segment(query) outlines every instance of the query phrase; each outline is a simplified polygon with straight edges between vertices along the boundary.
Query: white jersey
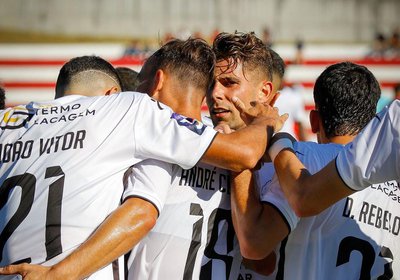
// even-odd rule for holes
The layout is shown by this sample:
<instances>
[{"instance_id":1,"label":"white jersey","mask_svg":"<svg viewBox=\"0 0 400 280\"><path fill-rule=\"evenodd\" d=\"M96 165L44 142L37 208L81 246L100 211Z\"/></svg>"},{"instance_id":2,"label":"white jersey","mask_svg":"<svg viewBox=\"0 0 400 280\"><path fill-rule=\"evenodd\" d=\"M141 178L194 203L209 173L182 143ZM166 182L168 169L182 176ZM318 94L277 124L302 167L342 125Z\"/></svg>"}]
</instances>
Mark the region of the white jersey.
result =
<instances>
[{"instance_id":1,"label":"white jersey","mask_svg":"<svg viewBox=\"0 0 400 280\"><path fill-rule=\"evenodd\" d=\"M231 217L230 196L230 173L225 170L201 163L189 170L184 170L178 166L159 162L160 169L158 173L154 170L155 163L134 166L131 178L134 192L128 195L144 196L158 207L161 213L154 228L148 234L133 250L128 260L129 274L129 279L154 279L232 279L236 280L241 259L239 246L235 235ZM153 194L144 194L137 181L147 181L154 179L153 183L146 183L155 186ZM148 178L144 180L140 178Z\"/></svg>"},{"instance_id":2,"label":"white jersey","mask_svg":"<svg viewBox=\"0 0 400 280\"><path fill-rule=\"evenodd\" d=\"M261 200L274 205L282 214L289 226L291 232L275 251L279 253L275 274L277 279L376 279L381 276L388 277L382 279L396 279L400 274L400 243L398 242L400 230L400 190L397 182L392 181L371 186L364 191L356 193L340 201L316 216L298 219L284 197L277 181L276 175L271 179L264 180L265 186L261 195ZM315 173L333 159L338 152L344 148L340 145L332 144L322 145L310 142L299 142L294 145L296 153L299 158L311 173Z\"/></svg>"},{"instance_id":3,"label":"white jersey","mask_svg":"<svg viewBox=\"0 0 400 280\"><path fill-rule=\"evenodd\" d=\"M138 93L124 93L94 98L70 96L44 103L32 103L0 111L0 167L0 247L1 256L0 266L21 262L50 265L58 262L80 245L93 231L120 203L124 189L122 182L123 174L130 166L148 158L153 158L179 164L187 168L194 166L208 147L215 135L213 130L174 113L167 107L151 99L147 95ZM111 274L105 275L100 273L106 279L113 279Z\"/></svg>"},{"instance_id":4,"label":"white jersey","mask_svg":"<svg viewBox=\"0 0 400 280\"><path fill-rule=\"evenodd\" d=\"M268 276L261 275L254 271L245 267L242 262L240 267L239 276L238 274L237 280L262 280L275 279L272 274Z\"/></svg>"},{"instance_id":5,"label":"white jersey","mask_svg":"<svg viewBox=\"0 0 400 280\"><path fill-rule=\"evenodd\" d=\"M339 154L336 160L336 164L338 172L345 183L351 188L355 190L360 190L372 184L389 180L395 180L400 181L400 142L399 138L400 132L400 100L394 100L391 105L380 112L376 116L355 139L351 145Z\"/></svg>"}]
</instances>

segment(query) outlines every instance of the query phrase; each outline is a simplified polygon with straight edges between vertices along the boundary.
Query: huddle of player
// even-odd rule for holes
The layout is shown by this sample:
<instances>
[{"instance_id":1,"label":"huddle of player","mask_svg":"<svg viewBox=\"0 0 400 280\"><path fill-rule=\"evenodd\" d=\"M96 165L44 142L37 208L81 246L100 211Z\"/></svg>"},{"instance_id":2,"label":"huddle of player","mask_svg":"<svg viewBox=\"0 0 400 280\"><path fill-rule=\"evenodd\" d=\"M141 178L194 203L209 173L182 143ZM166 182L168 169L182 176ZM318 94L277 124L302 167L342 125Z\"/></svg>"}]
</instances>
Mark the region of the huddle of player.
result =
<instances>
[{"instance_id":1,"label":"huddle of player","mask_svg":"<svg viewBox=\"0 0 400 280\"><path fill-rule=\"evenodd\" d=\"M174 40L168 42L147 59L138 75L126 83L122 81L121 70L135 75L127 69L116 69L107 61L95 56L76 57L63 66L57 79L56 100L1 110L1 154L22 154L14 160L0 163L1 274L21 274L24 279L193 279L390 279L400 274L398 235L400 231L399 148L399 102L395 101L375 117L380 88L374 76L366 67L347 62L330 65L317 79L314 89L315 108L310 115L311 129L317 134L319 143L297 142L287 134L278 133L287 117L273 108L281 87L284 70L284 60L252 33L219 33L211 47L200 39ZM206 99L214 129L201 123L201 106ZM18 151L25 143L32 143L29 155ZM81 117L72 119L65 116L73 113ZM45 120L57 119L56 124Z\"/></svg>"}]
</instances>

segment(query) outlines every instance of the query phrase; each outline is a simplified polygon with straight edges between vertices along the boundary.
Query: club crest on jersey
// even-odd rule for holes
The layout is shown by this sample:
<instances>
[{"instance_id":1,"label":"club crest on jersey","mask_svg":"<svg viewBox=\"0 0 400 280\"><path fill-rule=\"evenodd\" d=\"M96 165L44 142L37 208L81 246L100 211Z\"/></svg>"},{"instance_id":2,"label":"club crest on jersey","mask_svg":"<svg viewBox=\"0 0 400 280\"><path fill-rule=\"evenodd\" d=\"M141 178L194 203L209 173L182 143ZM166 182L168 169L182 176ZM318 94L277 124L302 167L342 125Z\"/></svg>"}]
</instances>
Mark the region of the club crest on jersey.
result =
<instances>
[{"instance_id":1,"label":"club crest on jersey","mask_svg":"<svg viewBox=\"0 0 400 280\"><path fill-rule=\"evenodd\" d=\"M5 112L1 120L0 128L4 130L5 129L17 129L23 127L26 123L30 121L31 119L35 114L37 110L30 105L32 104L29 104L25 106L17 106L5 111Z\"/></svg>"},{"instance_id":2,"label":"club crest on jersey","mask_svg":"<svg viewBox=\"0 0 400 280\"><path fill-rule=\"evenodd\" d=\"M194 119L185 117L179 114L175 113L174 113L171 115L171 119L175 119L179 125L187 127L189 129L199 135L202 135L206 127L204 124Z\"/></svg>"}]
</instances>

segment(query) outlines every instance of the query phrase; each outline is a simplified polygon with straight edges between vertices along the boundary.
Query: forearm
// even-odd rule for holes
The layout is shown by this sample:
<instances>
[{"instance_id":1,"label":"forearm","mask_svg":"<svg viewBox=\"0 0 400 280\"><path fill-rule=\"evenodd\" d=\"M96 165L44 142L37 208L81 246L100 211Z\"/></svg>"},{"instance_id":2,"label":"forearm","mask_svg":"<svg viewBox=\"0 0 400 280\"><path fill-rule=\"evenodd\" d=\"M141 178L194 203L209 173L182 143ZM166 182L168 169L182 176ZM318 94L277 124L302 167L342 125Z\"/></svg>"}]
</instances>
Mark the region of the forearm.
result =
<instances>
[{"instance_id":1,"label":"forearm","mask_svg":"<svg viewBox=\"0 0 400 280\"><path fill-rule=\"evenodd\" d=\"M243 258L242 262L246 268L254 271L261 275L268 276L272 273L274 272L276 264L276 255L274 251L268 255L268 256L263 259L259 260L254 260Z\"/></svg>"},{"instance_id":2,"label":"forearm","mask_svg":"<svg viewBox=\"0 0 400 280\"><path fill-rule=\"evenodd\" d=\"M82 244L79 248L61 262L53 266L51 271L55 279L83 279L111 262L127 252L143 238L154 225L157 215L157 210L150 203L138 198L131 198L126 201L108 217L86 242Z\"/></svg>"},{"instance_id":3,"label":"forearm","mask_svg":"<svg viewBox=\"0 0 400 280\"><path fill-rule=\"evenodd\" d=\"M206 163L237 172L247 169L251 169L255 167L259 160L265 152L268 141L271 138L274 131L273 127L268 127L264 125L252 125L234 132L230 134L218 134L210 147L205 154L202 160Z\"/></svg>"},{"instance_id":4,"label":"forearm","mask_svg":"<svg viewBox=\"0 0 400 280\"><path fill-rule=\"evenodd\" d=\"M256 189L254 185L254 176L250 170L246 170L237 174L233 174L231 196L232 219L239 242L242 254L245 257L253 259L259 259L263 258L271 251L275 244L271 244L268 237L274 229L269 227L269 218L264 216L265 206L260 200Z\"/></svg>"}]
</instances>

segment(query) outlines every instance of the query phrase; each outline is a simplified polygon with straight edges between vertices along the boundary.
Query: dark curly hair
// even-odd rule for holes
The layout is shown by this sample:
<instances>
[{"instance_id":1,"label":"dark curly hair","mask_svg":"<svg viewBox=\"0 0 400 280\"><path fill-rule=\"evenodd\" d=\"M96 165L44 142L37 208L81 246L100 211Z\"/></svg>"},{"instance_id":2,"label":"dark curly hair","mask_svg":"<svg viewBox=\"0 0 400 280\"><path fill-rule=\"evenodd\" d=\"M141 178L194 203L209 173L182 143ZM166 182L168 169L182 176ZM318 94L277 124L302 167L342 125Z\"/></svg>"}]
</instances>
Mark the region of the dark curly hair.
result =
<instances>
[{"instance_id":1,"label":"dark curly hair","mask_svg":"<svg viewBox=\"0 0 400 280\"><path fill-rule=\"evenodd\" d=\"M360 132L371 119L375 116L377 103L381 94L381 90L378 82L372 73L366 67L349 62L343 62L329 66L317 79L315 85L313 94L316 107L321 117L326 136L328 137L348 135L355 135Z\"/></svg>"}]
</instances>

